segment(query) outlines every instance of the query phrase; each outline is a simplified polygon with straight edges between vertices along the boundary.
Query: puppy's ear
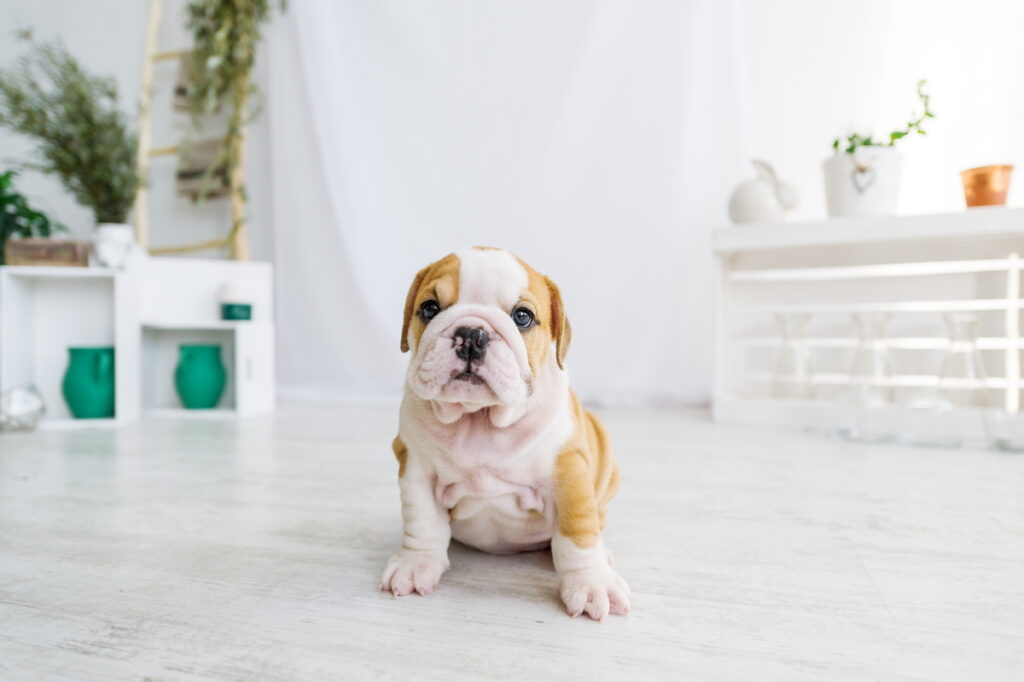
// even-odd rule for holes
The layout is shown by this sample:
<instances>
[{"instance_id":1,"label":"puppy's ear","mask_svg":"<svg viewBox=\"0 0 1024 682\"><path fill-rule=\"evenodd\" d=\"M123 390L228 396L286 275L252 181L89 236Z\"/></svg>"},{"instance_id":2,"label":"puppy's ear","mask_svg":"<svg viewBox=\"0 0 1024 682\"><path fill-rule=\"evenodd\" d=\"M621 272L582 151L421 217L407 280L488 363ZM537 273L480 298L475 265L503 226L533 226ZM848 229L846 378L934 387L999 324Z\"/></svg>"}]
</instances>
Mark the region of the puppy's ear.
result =
<instances>
[{"instance_id":1,"label":"puppy's ear","mask_svg":"<svg viewBox=\"0 0 1024 682\"><path fill-rule=\"evenodd\" d=\"M402 330L400 348L403 353L409 351L408 334L411 321L414 310L415 299L421 285L430 267L429 265L417 273L408 291L405 304L403 325Z\"/></svg>"},{"instance_id":2,"label":"puppy's ear","mask_svg":"<svg viewBox=\"0 0 1024 682\"><path fill-rule=\"evenodd\" d=\"M571 328L565 312L563 303L559 288L551 279L545 276L544 278L549 291L550 299L552 335L556 345L556 358L559 368L564 369L564 363L571 339Z\"/></svg>"}]
</instances>

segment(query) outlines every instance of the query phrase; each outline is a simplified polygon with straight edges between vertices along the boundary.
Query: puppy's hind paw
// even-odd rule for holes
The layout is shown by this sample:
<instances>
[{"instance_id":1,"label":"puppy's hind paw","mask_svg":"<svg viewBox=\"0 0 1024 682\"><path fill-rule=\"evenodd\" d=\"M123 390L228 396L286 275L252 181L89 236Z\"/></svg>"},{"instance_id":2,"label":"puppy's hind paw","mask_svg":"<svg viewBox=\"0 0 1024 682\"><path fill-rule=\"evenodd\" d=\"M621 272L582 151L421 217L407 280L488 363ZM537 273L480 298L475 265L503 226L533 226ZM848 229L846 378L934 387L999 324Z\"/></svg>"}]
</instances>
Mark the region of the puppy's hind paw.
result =
<instances>
[{"instance_id":1,"label":"puppy's hind paw","mask_svg":"<svg viewBox=\"0 0 1024 682\"><path fill-rule=\"evenodd\" d=\"M407 595L414 592L424 596L430 594L437 586L443 573L448 569L449 563L445 555L404 549L390 557L381 578L380 590L389 591L396 597Z\"/></svg>"}]
</instances>

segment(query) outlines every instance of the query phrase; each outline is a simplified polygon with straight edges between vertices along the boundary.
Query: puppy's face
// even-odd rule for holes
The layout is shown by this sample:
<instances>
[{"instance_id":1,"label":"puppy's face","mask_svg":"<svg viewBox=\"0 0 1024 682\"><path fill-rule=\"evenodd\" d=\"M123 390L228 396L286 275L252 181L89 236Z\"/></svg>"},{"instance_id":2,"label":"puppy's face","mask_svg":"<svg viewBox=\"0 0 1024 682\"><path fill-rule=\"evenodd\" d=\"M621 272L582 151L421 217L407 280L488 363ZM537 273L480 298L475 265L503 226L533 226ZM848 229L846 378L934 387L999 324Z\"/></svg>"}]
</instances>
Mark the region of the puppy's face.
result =
<instances>
[{"instance_id":1,"label":"puppy's face","mask_svg":"<svg viewBox=\"0 0 1024 682\"><path fill-rule=\"evenodd\" d=\"M529 398L538 375L552 359L562 368L571 335L558 288L552 281L504 250L475 247L449 255L418 272L407 295L401 344L402 351L413 350L407 378L410 388L422 399L480 407L496 405L515 406Z\"/></svg>"}]
</instances>

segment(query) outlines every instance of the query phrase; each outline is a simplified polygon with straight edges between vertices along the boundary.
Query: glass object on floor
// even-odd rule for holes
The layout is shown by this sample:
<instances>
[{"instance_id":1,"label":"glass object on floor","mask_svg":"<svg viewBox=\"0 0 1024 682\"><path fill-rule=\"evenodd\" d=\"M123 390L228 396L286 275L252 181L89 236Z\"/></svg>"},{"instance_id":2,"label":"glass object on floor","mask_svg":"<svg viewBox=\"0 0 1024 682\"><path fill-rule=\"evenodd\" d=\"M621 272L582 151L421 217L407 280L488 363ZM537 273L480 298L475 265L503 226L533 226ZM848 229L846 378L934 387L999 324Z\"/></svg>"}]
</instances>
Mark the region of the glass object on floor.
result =
<instances>
[{"instance_id":1,"label":"glass object on floor","mask_svg":"<svg viewBox=\"0 0 1024 682\"><path fill-rule=\"evenodd\" d=\"M44 401L35 386L17 386L3 392L0 396L0 431L14 431L33 430L45 412Z\"/></svg>"},{"instance_id":2,"label":"glass object on floor","mask_svg":"<svg viewBox=\"0 0 1024 682\"><path fill-rule=\"evenodd\" d=\"M934 385L922 388L908 405L911 409L906 420L906 428L900 438L908 443L933 447L957 448L961 446L966 433L978 430L981 418L989 405L987 385L987 376L977 342L980 319L977 313L949 313L944 316L949 342ZM975 414L979 421L972 424Z\"/></svg>"},{"instance_id":3,"label":"glass object on floor","mask_svg":"<svg viewBox=\"0 0 1024 682\"><path fill-rule=\"evenodd\" d=\"M863 442L884 442L894 438L892 407L892 371L886 336L886 327L891 316L887 313L857 313L852 316L858 335L858 342L848 374L848 384L838 397L839 419L835 435L842 439Z\"/></svg>"},{"instance_id":4,"label":"glass object on floor","mask_svg":"<svg viewBox=\"0 0 1024 682\"><path fill-rule=\"evenodd\" d=\"M985 412L985 426L987 436L992 447L1005 452L1024 452L1024 414L1019 411L1009 411L1005 409L991 408Z\"/></svg>"},{"instance_id":5,"label":"glass object on floor","mask_svg":"<svg viewBox=\"0 0 1024 682\"><path fill-rule=\"evenodd\" d=\"M811 314L801 313L793 314L777 314L775 317L779 332L780 344L774 370L772 389L772 397L783 399L810 399L814 397L813 370L809 349L806 342L806 330L811 318Z\"/></svg>"},{"instance_id":6,"label":"glass object on floor","mask_svg":"<svg viewBox=\"0 0 1024 682\"><path fill-rule=\"evenodd\" d=\"M984 413L986 434L992 447L1005 452L1024 452L1024 411L1022 413L1020 385L1005 392L1001 400L993 402ZM1020 350L1014 350L1018 355L1018 361Z\"/></svg>"}]
</instances>

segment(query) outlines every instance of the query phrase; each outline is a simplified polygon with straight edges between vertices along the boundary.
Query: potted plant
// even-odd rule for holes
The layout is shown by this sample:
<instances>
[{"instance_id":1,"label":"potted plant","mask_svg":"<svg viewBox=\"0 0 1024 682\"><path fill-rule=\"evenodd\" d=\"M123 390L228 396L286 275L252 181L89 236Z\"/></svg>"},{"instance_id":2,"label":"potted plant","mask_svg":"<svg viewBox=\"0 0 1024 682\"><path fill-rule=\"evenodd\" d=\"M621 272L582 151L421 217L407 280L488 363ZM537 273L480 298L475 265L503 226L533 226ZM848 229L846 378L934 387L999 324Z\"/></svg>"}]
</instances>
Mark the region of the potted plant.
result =
<instances>
[{"instance_id":1,"label":"potted plant","mask_svg":"<svg viewBox=\"0 0 1024 682\"><path fill-rule=\"evenodd\" d=\"M18 36L29 44L31 50L10 69L0 70L0 124L36 140L37 161L27 166L55 176L79 203L92 210L97 226L94 242L96 259L103 265L117 267L124 263L134 241L127 219L137 190L142 182L136 166L137 136L118 106L117 88L112 78L91 75L58 42L36 43L27 32Z\"/></svg>"},{"instance_id":2,"label":"potted plant","mask_svg":"<svg viewBox=\"0 0 1024 682\"><path fill-rule=\"evenodd\" d=\"M8 249L7 245L8 239L28 240L35 238L48 238L57 232L68 232L65 226L52 220L43 213L30 206L26 198L15 190L13 183L17 173L11 169L0 174L0 264L5 263L5 255ZM74 264L73 258L69 264Z\"/></svg>"},{"instance_id":3,"label":"potted plant","mask_svg":"<svg viewBox=\"0 0 1024 682\"><path fill-rule=\"evenodd\" d=\"M875 139L872 135L850 134L845 139L837 138L831 143L835 154L823 163L828 211L830 216L854 216L895 214L898 204L901 158L895 144L910 134L926 135L923 123L934 116L930 109L930 96L924 92L925 79L917 83L917 92L923 111L901 128L890 133L887 138Z\"/></svg>"}]
</instances>

